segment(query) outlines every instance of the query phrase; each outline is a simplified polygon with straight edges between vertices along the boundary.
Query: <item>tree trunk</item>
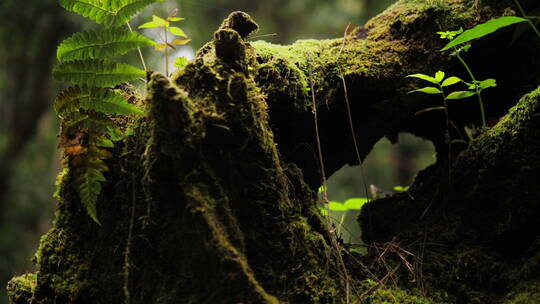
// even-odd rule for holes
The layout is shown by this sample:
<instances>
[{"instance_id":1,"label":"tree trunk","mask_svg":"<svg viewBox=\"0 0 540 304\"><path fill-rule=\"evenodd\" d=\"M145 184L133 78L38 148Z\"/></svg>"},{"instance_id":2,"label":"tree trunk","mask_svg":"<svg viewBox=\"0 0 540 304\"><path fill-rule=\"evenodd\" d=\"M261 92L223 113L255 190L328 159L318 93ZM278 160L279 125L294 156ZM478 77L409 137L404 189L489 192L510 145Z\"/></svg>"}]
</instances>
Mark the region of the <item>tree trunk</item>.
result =
<instances>
[{"instance_id":1,"label":"tree trunk","mask_svg":"<svg viewBox=\"0 0 540 304\"><path fill-rule=\"evenodd\" d=\"M257 26L246 13L234 12L215 33L214 40L200 50L196 59L169 79L159 73L149 74L145 118L131 122L133 133L116 146L97 211L102 225L96 225L84 211L72 186L73 176L68 158L59 182L59 205L54 227L43 238L35 259L40 271L13 279L8 287L12 303L333 303L363 301L370 303L518 303L526 291L538 298L538 228L533 224L539 213L537 181L540 163L537 159L539 140L538 125L539 90L527 95L503 120L469 144L458 156L455 148L448 160L444 117L436 112L415 116L416 111L441 104L437 98L405 94L415 87L404 75L421 72L431 74L438 70L466 78L457 59L437 51L444 44L434 32L462 27L467 28L491 18L512 13L512 1L401 1L342 39L300 41L288 47L247 40ZM380 138L408 131L432 140L438 151L438 163L418 176L410 193L371 202L361 215L365 240L371 245L366 258L349 252L329 230L317 207L316 190L324 179L346 164L357 164ZM466 58L481 78L495 77L500 85L486 96L488 116L500 117L525 93L532 91L540 84L540 43L528 32L508 47L513 32L506 30L476 42ZM459 127L480 120L475 101L463 101L449 106L452 121ZM359 151L355 149L348 117L348 102ZM324 160L317 159L319 142ZM523 1L527 10L535 1ZM314 112L319 132L315 132Z\"/></svg>"}]
</instances>

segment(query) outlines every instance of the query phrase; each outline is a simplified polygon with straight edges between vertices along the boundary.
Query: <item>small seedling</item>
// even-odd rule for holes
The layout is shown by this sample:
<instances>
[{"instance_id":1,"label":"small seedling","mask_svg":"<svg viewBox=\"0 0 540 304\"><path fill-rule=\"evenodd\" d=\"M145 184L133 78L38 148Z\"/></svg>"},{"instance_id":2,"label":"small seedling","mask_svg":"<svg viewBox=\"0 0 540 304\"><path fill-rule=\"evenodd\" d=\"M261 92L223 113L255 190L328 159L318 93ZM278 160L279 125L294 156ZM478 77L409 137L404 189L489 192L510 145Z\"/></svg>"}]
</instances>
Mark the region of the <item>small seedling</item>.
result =
<instances>
[{"instance_id":1,"label":"small seedling","mask_svg":"<svg viewBox=\"0 0 540 304\"><path fill-rule=\"evenodd\" d=\"M448 95L444 92L445 88L464 81L458 77L452 76L445 78L445 73L442 71L437 71L434 77L420 73L408 75L405 77L418 78L436 85L434 86L429 86L414 90L408 93L419 92L427 94L440 94L443 100L443 105L441 106L432 107L421 110L415 113L415 116L425 112L437 110L444 110L445 114L446 126L445 138L448 145L448 156L449 164L451 161L451 152L450 147L451 143L450 132L450 122L447 104L448 100L462 99L475 94L474 92L466 91L457 91L449 93Z\"/></svg>"},{"instance_id":2,"label":"small seedling","mask_svg":"<svg viewBox=\"0 0 540 304\"><path fill-rule=\"evenodd\" d=\"M481 92L485 89L491 87L495 87L496 83L495 79L488 79L481 81L477 81L471 69L461 55L463 52L467 52L471 46L470 44L466 44L475 39L483 37L498 30L498 29L522 22L527 21L527 19L513 16L505 16L499 18L493 19L465 31L462 29L455 31L438 32L441 39L446 39L451 40L440 50L443 51L451 49L455 50L451 54L457 57L461 64L463 65L471 79L471 83L466 83L470 91L464 91L460 96L464 98L474 95L478 98L481 116L482 127L486 126L486 119L484 107L484 103L482 99Z\"/></svg>"},{"instance_id":3,"label":"small seedling","mask_svg":"<svg viewBox=\"0 0 540 304\"><path fill-rule=\"evenodd\" d=\"M161 43L156 41L155 49L159 51L163 50L165 53L165 72L168 77L169 74L168 70L169 64L169 48L175 50L176 50L175 45L184 45L190 42L192 39L188 39L186 34L180 27L170 26L171 22L176 22L184 20L184 18L177 17L178 9L174 9L169 15L166 19L164 19L155 15L152 16L152 21L145 23L139 27L139 29L148 28L161 28L163 31L163 40ZM187 63L187 60L185 61L177 59L175 63L175 67L181 67L181 65ZM169 40L169 34L183 38L184 39L175 39Z\"/></svg>"}]
</instances>

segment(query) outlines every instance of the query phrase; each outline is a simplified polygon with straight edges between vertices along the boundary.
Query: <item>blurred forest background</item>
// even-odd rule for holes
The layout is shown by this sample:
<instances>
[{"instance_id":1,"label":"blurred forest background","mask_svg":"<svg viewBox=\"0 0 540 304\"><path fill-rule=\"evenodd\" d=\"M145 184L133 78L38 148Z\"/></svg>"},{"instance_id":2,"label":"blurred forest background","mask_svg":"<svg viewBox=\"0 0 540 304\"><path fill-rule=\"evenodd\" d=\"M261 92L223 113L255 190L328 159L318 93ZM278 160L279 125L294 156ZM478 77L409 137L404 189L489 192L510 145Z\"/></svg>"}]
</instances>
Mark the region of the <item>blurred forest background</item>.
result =
<instances>
[{"instance_id":1,"label":"blurred forest background","mask_svg":"<svg viewBox=\"0 0 540 304\"><path fill-rule=\"evenodd\" d=\"M14 275L33 271L31 259L38 245L40 236L51 227L56 202L53 198L56 176L61 168L60 153L57 149L58 121L52 110L52 103L61 85L51 79L51 69L55 65L57 45L76 31L96 26L61 8L55 0L1 0L0 5L0 285L0 303L6 303L5 284ZM153 13L164 17L174 8L180 8L179 16L187 19L178 24L188 33L193 42L177 51L180 56L193 57L195 51L212 38L212 33L229 13L237 9L250 13L262 28L257 35L270 35L259 37L272 43L289 44L298 39L314 38L320 39L341 37L348 22L359 26L396 0L271 0L263 1L241 0L169 0L143 12L131 25L136 26L151 19ZM401 134L399 144L393 146L386 140L381 141L364 163L365 182L361 178L359 168L344 168L329 179L329 200L343 201L352 197L365 197L364 189L372 184L385 191L391 191L395 185L408 185L418 170L433 162L433 148L429 143L407 134ZM351 234L344 238L353 242L359 242L359 232L355 222L356 212L348 212L345 218L345 231L350 230ZM163 71L163 54L146 48L144 54L153 69ZM340 217L345 214L332 213L331 216ZM132 58L133 64L138 65L137 58Z\"/></svg>"}]
</instances>

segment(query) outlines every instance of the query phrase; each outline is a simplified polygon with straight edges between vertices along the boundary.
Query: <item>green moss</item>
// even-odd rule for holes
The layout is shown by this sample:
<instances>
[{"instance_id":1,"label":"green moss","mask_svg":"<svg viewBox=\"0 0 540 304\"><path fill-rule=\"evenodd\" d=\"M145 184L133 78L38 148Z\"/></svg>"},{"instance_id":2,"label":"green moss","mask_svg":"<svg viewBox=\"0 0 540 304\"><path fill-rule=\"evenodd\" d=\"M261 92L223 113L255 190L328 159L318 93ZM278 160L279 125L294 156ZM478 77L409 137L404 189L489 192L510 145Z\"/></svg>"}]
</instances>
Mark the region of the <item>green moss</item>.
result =
<instances>
[{"instance_id":1,"label":"green moss","mask_svg":"<svg viewBox=\"0 0 540 304\"><path fill-rule=\"evenodd\" d=\"M382 285L372 280L365 280L360 282L361 290L367 290L369 292L362 295L359 299L362 303L375 304L433 304L440 303L417 294L413 294L413 292L417 293L417 291L412 291L404 290L394 286Z\"/></svg>"},{"instance_id":2,"label":"green moss","mask_svg":"<svg viewBox=\"0 0 540 304\"><path fill-rule=\"evenodd\" d=\"M516 285L512 291L508 294L507 299L502 304L535 304L540 303L540 281L530 281L528 282L523 282Z\"/></svg>"},{"instance_id":3,"label":"green moss","mask_svg":"<svg viewBox=\"0 0 540 304\"><path fill-rule=\"evenodd\" d=\"M313 203L316 197L305 181L312 187L321 180L315 166L290 164L293 160L288 150L313 141L311 97L315 96L323 118L332 123L332 131L322 137L332 139L339 158L333 165L338 168L351 160L344 156L343 143L350 139L346 123L336 128L335 117L343 121L343 89L341 75L353 88L351 97L359 114L371 113L373 100L392 98L396 93L386 86L414 69L418 53L437 48L427 43L434 37L415 37L418 28L426 25L435 29L438 22L466 23L470 21L465 6L457 6L458 1L401 1L389 11L368 24L366 37L360 37L362 28L341 40L302 40L290 46L273 45L265 42L248 43L245 38L258 27L250 17L241 13L232 14L217 32L214 40L198 53L198 58L176 73L170 82L164 75L152 74L148 81L147 117L127 124L133 125L134 134L120 142L113 152L103 196L98 207L103 226L98 227L89 221L72 189L70 171L63 173L58 190L59 206L54 228L43 237L36 258L39 269L35 288L26 280L15 281L11 290L21 299L36 298L36 304L50 304L54 298L61 302L94 303L237 303L340 303L343 298L342 281L336 273L337 263L330 258L334 253L326 229ZM455 251L440 247L428 248L423 258L427 291L451 303L460 297L474 303L491 297L491 286L501 282L486 275L496 270L509 271L498 260L498 254L471 246L472 241ZM436 303L421 295L408 281L395 286L378 286L372 281L364 281L364 269L352 274L359 295L365 293L368 303ZM456 243L469 232L459 232L462 222L450 216L451 227L439 225L441 218L434 220L430 234L439 237L432 242ZM424 228L407 230L408 223L398 223L404 238L416 245ZM513 275L532 282L535 263L529 260L530 267ZM419 196L410 219L426 210L426 197ZM371 128L369 142L375 142L387 131L383 127ZM389 208L380 224L403 214ZM510 231L505 225L498 225L498 235ZM361 85L377 93L365 97ZM444 295L445 287L451 288L450 295ZM516 291L511 300L522 298ZM277 138L284 142L278 151ZM409 199L399 207L412 205ZM537 290L529 285L522 290ZM393 96L380 96L389 91ZM269 110L274 111L271 123Z\"/></svg>"},{"instance_id":4,"label":"green moss","mask_svg":"<svg viewBox=\"0 0 540 304\"><path fill-rule=\"evenodd\" d=\"M7 291L10 303L15 304L26 304L31 303L33 298L36 287L36 273L30 273L26 274L12 278L8 283L7 287Z\"/></svg>"},{"instance_id":5,"label":"green moss","mask_svg":"<svg viewBox=\"0 0 540 304\"><path fill-rule=\"evenodd\" d=\"M393 241L411 245L404 247L420 259L414 264L422 266L418 271L422 286L431 297L446 303L535 303L538 296L538 275L540 268L538 229L534 228L540 215L539 190L535 182L539 177L540 168L539 151L540 134L536 117L540 114L540 87L522 98L499 123L472 141L468 148L458 156L451 172L451 192L447 192L439 180L448 173L433 166L419 174L410 191L414 201L402 195L373 202L363 208L362 217L378 224L363 228L363 232L371 241L384 242L399 234ZM405 272L398 286L410 291L418 286L405 280ZM401 262L396 258L395 263Z\"/></svg>"}]
</instances>

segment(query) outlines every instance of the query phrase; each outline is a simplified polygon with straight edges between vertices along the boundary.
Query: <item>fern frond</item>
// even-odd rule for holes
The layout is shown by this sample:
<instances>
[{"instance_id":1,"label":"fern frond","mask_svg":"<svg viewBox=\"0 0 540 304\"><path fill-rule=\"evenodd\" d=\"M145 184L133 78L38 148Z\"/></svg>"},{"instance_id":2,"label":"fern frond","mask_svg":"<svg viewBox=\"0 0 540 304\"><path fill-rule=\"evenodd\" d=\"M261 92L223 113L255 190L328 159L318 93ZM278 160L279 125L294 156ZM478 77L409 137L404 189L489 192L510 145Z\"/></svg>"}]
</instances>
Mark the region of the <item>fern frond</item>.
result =
<instances>
[{"instance_id":1,"label":"fern frond","mask_svg":"<svg viewBox=\"0 0 540 304\"><path fill-rule=\"evenodd\" d=\"M106 26L118 26L124 24L130 20L132 16L138 13L145 8L145 7L154 3L166 1L164 0L110 0L111 4L111 8L114 12L114 17L106 22Z\"/></svg>"},{"instance_id":2,"label":"fern frond","mask_svg":"<svg viewBox=\"0 0 540 304\"><path fill-rule=\"evenodd\" d=\"M53 73L54 78L60 81L78 84L85 84L89 86L105 87L112 86L125 82L143 77L145 77L146 72L130 65L103 60L90 59L92 60L79 60L64 62L54 68Z\"/></svg>"},{"instance_id":3,"label":"fern frond","mask_svg":"<svg viewBox=\"0 0 540 304\"><path fill-rule=\"evenodd\" d=\"M90 30L76 33L69 38L63 41L57 50L57 56L58 60L63 61L90 59L105 59L125 54L140 47L156 45L156 43L150 39L138 33L126 30L114 29L106 29L100 32Z\"/></svg>"},{"instance_id":4,"label":"fern frond","mask_svg":"<svg viewBox=\"0 0 540 304\"><path fill-rule=\"evenodd\" d=\"M103 173L109 170L103 159L111 158L111 154L107 150L96 147L98 146L91 143L98 142L102 137L91 136L92 138L83 162L81 165L75 168L77 175L75 179L75 183L80 199L88 214L96 223L101 224L97 216L97 202L102 189L101 183L105 182L106 179Z\"/></svg>"},{"instance_id":5,"label":"fern frond","mask_svg":"<svg viewBox=\"0 0 540 304\"><path fill-rule=\"evenodd\" d=\"M151 4L164 1L165 0L59 0L61 6L68 10L95 21L99 24L103 24L109 27L118 27L129 21L131 17L139 12L147 6Z\"/></svg>"},{"instance_id":6,"label":"fern frond","mask_svg":"<svg viewBox=\"0 0 540 304\"><path fill-rule=\"evenodd\" d=\"M93 168L87 167L86 170L77 170L81 172L76 181L79 195L80 199L88 214L96 223L100 224L97 215L97 200L101 191L101 182L105 181L103 174L99 171Z\"/></svg>"},{"instance_id":7,"label":"fern frond","mask_svg":"<svg viewBox=\"0 0 540 304\"><path fill-rule=\"evenodd\" d=\"M54 109L58 115L64 117L74 112L78 112L79 109L90 110L104 114L123 115L142 115L144 112L134 105L128 103L123 96L120 95L109 89L83 86L84 87L72 86L60 93L54 103Z\"/></svg>"}]
</instances>

